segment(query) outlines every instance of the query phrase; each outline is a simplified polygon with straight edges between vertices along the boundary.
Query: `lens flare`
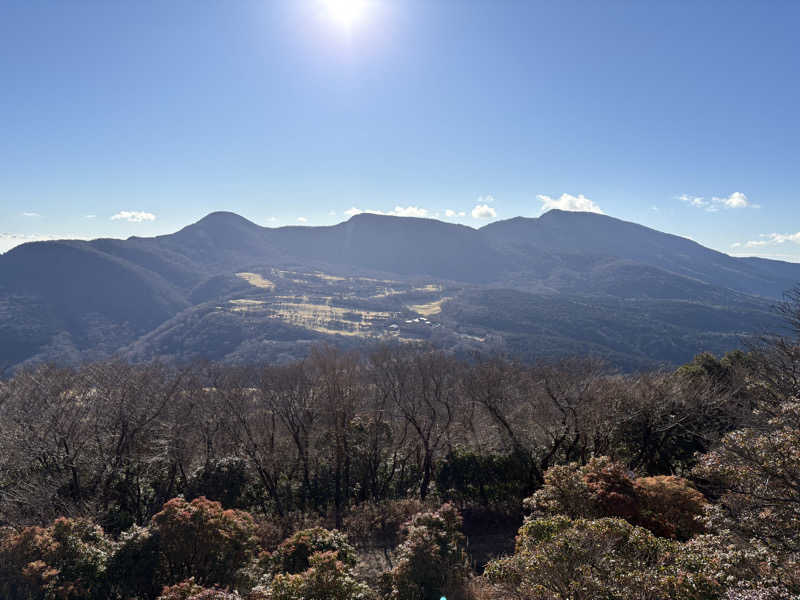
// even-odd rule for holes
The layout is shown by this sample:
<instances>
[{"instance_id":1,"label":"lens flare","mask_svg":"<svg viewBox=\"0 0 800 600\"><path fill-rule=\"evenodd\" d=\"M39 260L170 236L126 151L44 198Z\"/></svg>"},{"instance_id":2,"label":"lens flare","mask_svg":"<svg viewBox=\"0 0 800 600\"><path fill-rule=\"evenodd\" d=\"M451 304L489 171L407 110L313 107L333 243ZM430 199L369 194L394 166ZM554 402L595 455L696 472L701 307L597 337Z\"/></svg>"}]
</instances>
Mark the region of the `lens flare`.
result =
<instances>
[{"instance_id":1,"label":"lens flare","mask_svg":"<svg viewBox=\"0 0 800 600\"><path fill-rule=\"evenodd\" d=\"M367 3L366 0L324 0L324 4L331 19L349 30L354 26L363 18Z\"/></svg>"}]
</instances>

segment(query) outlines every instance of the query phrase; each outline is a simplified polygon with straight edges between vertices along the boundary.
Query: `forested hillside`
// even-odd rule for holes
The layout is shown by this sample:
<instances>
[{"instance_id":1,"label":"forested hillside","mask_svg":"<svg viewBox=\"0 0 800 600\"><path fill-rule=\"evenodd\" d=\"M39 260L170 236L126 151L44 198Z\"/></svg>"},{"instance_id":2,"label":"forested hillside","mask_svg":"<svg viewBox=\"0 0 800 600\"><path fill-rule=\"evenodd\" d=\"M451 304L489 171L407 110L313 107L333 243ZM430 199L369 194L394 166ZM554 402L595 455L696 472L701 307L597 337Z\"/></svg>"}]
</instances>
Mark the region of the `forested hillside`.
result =
<instances>
[{"instance_id":1,"label":"forested hillside","mask_svg":"<svg viewBox=\"0 0 800 600\"><path fill-rule=\"evenodd\" d=\"M182 364L197 358L241 365L256 361L281 362L303 359L314 344L325 343L347 349L377 342L399 341L428 343L464 358L474 352L505 352L529 361L589 353L628 371L680 365L702 350L721 354L745 346L749 340L780 326L770 311L783 292L800 280L800 266L791 263L730 257L686 239L601 215L553 210L536 219L514 218L477 229L430 219L360 213L335 226L265 228L233 213L213 213L173 234L149 238L25 243L0 257L0 368L43 363L72 364L115 357L131 361L157 360Z\"/></svg>"}]
</instances>

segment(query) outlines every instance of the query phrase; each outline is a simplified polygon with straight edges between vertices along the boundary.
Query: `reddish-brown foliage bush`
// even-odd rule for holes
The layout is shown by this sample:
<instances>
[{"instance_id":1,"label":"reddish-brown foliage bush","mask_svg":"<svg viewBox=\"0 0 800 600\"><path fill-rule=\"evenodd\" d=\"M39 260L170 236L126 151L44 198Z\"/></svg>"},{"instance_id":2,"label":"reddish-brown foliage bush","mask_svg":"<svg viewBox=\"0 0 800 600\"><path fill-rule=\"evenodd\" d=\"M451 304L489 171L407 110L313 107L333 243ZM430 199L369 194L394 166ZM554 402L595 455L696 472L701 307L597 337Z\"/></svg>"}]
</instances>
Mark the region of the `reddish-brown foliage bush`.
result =
<instances>
[{"instance_id":1,"label":"reddish-brown foliage bush","mask_svg":"<svg viewBox=\"0 0 800 600\"><path fill-rule=\"evenodd\" d=\"M168 583L180 582L194 576L199 584L228 586L234 583L236 572L248 563L256 551L255 524L250 514L240 510L223 510L220 503L201 497L189 502L179 497L168 501L160 512L153 517L151 528L158 534L162 566Z\"/></svg>"},{"instance_id":2,"label":"reddish-brown foliage bush","mask_svg":"<svg viewBox=\"0 0 800 600\"><path fill-rule=\"evenodd\" d=\"M241 596L236 593L217 588L205 588L195 583L194 577L171 586L165 587L158 599L159 600L241 600Z\"/></svg>"},{"instance_id":3,"label":"reddish-brown foliage bush","mask_svg":"<svg viewBox=\"0 0 800 600\"><path fill-rule=\"evenodd\" d=\"M707 502L703 494L692 487L686 479L672 476L655 476L634 479L634 487L638 504L638 524L650 530L658 536L684 540L704 531L703 523L699 519Z\"/></svg>"},{"instance_id":4,"label":"reddish-brown foliage bush","mask_svg":"<svg viewBox=\"0 0 800 600\"><path fill-rule=\"evenodd\" d=\"M633 478L624 465L616 462L615 461L591 461L583 471L583 480L595 504L603 516L620 517L630 521L635 520L638 515L639 507L633 482Z\"/></svg>"},{"instance_id":5,"label":"reddish-brown foliage bush","mask_svg":"<svg viewBox=\"0 0 800 600\"><path fill-rule=\"evenodd\" d=\"M53 597L65 600L103 598L105 593L105 565L112 546L100 527L88 521L60 518L48 527L28 527L17 533L9 530L0 539L0 597L7 600Z\"/></svg>"},{"instance_id":6,"label":"reddish-brown foliage bush","mask_svg":"<svg viewBox=\"0 0 800 600\"><path fill-rule=\"evenodd\" d=\"M706 501L703 495L692 487L686 479L670 476L638 478L621 464L604 457L592 458L585 466L576 463L553 467L546 472L544 486L524 502L535 516L551 516L559 514L575 519L582 518L590 519L611 517L622 518L632 524L647 528L658 536L685 540L703 531L703 525L696 519L702 514Z\"/></svg>"}]
</instances>

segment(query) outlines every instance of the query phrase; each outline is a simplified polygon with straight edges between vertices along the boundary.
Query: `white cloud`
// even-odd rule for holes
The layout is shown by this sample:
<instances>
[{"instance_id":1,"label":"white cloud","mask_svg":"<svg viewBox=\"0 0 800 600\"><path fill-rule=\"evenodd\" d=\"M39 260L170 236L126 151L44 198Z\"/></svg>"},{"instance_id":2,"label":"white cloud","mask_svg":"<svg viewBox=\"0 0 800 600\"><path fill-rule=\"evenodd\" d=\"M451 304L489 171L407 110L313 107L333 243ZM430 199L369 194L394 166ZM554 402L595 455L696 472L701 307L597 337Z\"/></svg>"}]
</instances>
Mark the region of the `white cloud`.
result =
<instances>
[{"instance_id":1,"label":"white cloud","mask_svg":"<svg viewBox=\"0 0 800 600\"><path fill-rule=\"evenodd\" d=\"M726 197L712 197L709 201L702 197L684 194L677 197L677 199L695 208L703 208L706 212L715 213L723 209L754 208L760 208L760 205L752 203L743 192L734 192Z\"/></svg>"},{"instance_id":2,"label":"white cloud","mask_svg":"<svg viewBox=\"0 0 800 600\"><path fill-rule=\"evenodd\" d=\"M97 215L93 214L89 214L84 216L86 217L84 218L89 219L95 219Z\"/></svg>"},{"instance_id":3,"label":"white cloud","mask_svg":"<svg viewBox=\"0 0 800 600\"><path fill-rule=\"evenodd\" d=\"M541 210L544 211L555 209L566 211L589 212L600 214L605 214L596 203L581 194L574 196L570 194L564 193L560 197L555 198L545 195L537 195L537 197L543 204Z\"/></svg>"},{"instance_id":4,"label":"white cloud","mask_svg":"<svg viewBox=\"0 0 800 600\"><path fill-rule=\"evenodd\" d=\"M424 218L428 216L429 211L423 208L415 206L410 206L404 207L400 206L396 206L394 210L389 213L396 216Z\"/></svg>"},{"instance_id":5,"label":"white cloud","mask_svg":"<svg viewBox=\"0 0 800 600\"><path fill-rule=\"evenodd\" d=\"M691 196L686 194L681 194L683 195L677 197L677 199L694 207L700 208L708 206L709 202L702 197L695 196Z\"/></svg>"},{"instance_id":6,"label":"white cloud","mask_svg":"<svg viewBox=\"0 0 800 600\"><path fill-rule=\"evenodd\" d=\"M471 214L472 218L477 219L490 219L496 217L496 212L494 208L485 203L481 204L479 203L472 209Z\"/></svg>"},{"instance_id":7,"label":"white cloud","mask_svg":"<svg viewBox=\"0 0 800 600\"><path fill-rule=\"evenodd\" d=\"M453 210L449 209L446 209L445 212L445 216L451 218L457 216L457 212Z\"/></svg>"},{"instance_id":8,"label":"white cloud","mask_svg":"<svg viewBox=\"0 0 800 600\"><path fill-rule=\"evenodd\" d=\"M274 223L277 222L278 219L274 216L272 216L268 218L268 222Z\"/></svg>"},{"instance_id":9,"label":"white cloud","mask_svg":"<svg viewBox=\"0 0 800 600\"><path fill-rule=\"evenodd\" d=\"M154 214L141 211L121 211L111 216L110 220L123 220L134 223L140 223L146 221L153 221L157 218Z\"/></svg>"},{"instance_id":10,"label":"white cloud","mask_svg":"<svg viewBox=\"0 0 800 600\"><path fill-rule=\"evenodd\" d=\"M788 242L791 243L800 244L800 232L792 234L779 234L779 233L763 234L759 235L761 239L748 241L743 243L738 242L732 245L732 247L741 247L752 248L766 246L780 245Z\"/></svg>"},{"instance_id":11,"label":"white cloud","mask_svg":"<svg viewBox=\"0 0 800 600\"><path fill-rule=\"evenodd\" d=\"M711 198L713 203L724 206L726 208L739 208L752 207L753 205L749 203L747 196L743 193L739 192L735 192L726 197L722 198L716 197Z\"/></svg>"},{"instance_id":12,"label":"white cloud","mask_svg":"<svg viewBox=\"0 0 800 600\"><path fill-rule=\"evenodd\" d=\"M337 214L335 210L330 210L328 214L330 216L336 216L336 214Z\"/></svg>"},{"instance_id":13,"label":"white cloud","mask_svg":"<svg viewBox=\"0 0 800 600\"><path fill-rule=\"evenodd\" d=\"M364 212L372 212L374 213L376 211L364 211L354 206L344 211L344 215L347 216L353 216L357 214L360 214ZM383 214L382 212L378 212L378 214Z\"/></svg>"},{"instance_id":14,"label":"white cloud","mask_svg":"<svg viewBox=\"0 0 800 600\"><path fill-rule=\"evenodd\" d=\"M42 217L41 216L39 213L35 212L23 212L21 216L34 218L38 217Z\"/></svg>"},{"instance_id":15,"label":"white cloud","mask_svg":"<svg viewBox=\"0 0 800 600\"><path fill-rule=\"evenodd\" d=\"M302 216L297 218L297 221L301 223L307 223L308 221L309 220L305 217Z\"/></svg>"},{"instance_id":16,"label":"white cloud","mask_svg":"<svg viewBox=\"0 0 800 600\"><path fill-rule=\"evenodd\" d=\"M415 206L410 206L405 207L398 205L391 211L384 211L372 209L361 209L354 206L344 211L344 215L349 216L365 213L391 216L412 217L416 217L423 218L428 217L430 213L427 209Z\"/></svg>"}]
</instances>

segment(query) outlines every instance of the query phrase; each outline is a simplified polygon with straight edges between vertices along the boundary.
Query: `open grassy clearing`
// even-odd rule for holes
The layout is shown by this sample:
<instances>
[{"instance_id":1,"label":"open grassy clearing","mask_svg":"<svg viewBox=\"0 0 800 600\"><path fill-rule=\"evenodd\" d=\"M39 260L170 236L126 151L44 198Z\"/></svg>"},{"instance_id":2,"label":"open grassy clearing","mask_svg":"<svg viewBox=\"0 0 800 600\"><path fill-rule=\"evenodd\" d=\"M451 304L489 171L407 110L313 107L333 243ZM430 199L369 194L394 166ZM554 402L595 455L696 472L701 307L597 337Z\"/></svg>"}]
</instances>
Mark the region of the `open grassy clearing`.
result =
<instances>
[{"instance_id":1,"label":"open grassy clearing","mask_svg":"<svg viewBox=\"0 0 800 600\"><path fill-rule=\"evenodd\" d=\"M315 330L328 329L336 333L350 331L354 335L365 334L393 317L392 313L381 311L373 311L338 307L326 304L288 302L278 302L273 307L277 316L285 321ZM326 327L331 323L341 323L342 329ZM360 317L360 321L353 318Z\"/></svg>"},{"instance_id":2,"label":"open grassy clearing","mask_svg":"<svg viewBox=\"0 0 800 600\"><path fill-rule=\"evenodd\" d=\"M241 272L235 274L246 281L251 285L258 288L267 289L274 289L274 283L271 281L264 278L259 274L247 272Z\"/></svg>"},{"instance_id":3,"label":"open grassy clearing","mask_svg":"<svg viewBox=\"0 0 800 600\"><path fill-rule=\"evenodd\" d=\"M423 325L439 327L423 318L441 314L443 302L450 300L450 296L438 297L444 292L444 286L435 284L415 284L398 281L356 277L342 277L318 271L303 272L286 269L272 268L262 274L250 272L240 272L235 275L265 293L257 294L255 288L249 298L230 299L224 310L254 318L276 319L288 324L323 334L364 337L373 336L384 336L411 341L419 338L422 333L415 329ZM409 328L407 317L402 316L408 309L418 315L417 322ZM376 302L373 307L368 300L353 302L358 297L378 299L397 298L389 302Z\"/></svg>"},{"instance_id":4,"label":"open grassy clearing","mask_svg":"<svg viewBox=\"0 0 800 600\"><path fill-rule=\"evenodd\" d=\"M235 299L228 302L234 306L230 309L234 312L247 312L257 310L264 310L266 302L260 300L244 299Z\"/></svg>"},{"instance_id":5,"label":"open grassy clearing","mask_svg":"<svg viewBox=\"0 0 800 600\"><path fill-rule=\"evenodd\" d=\"M443 303L451 299L450 297L443 297L438 300L429 303L413 305L408 305L409 309L417 313L426 317L433 316L441 313Z\"/></svg>"},{"instance_id":6,"label":"open grassy clearing","mask_svg":"<svg viewBox=\"0 0 800 600\"><path fill-rule=\"evenodd\" d=\"M316 272L309 274L326 281L334 281L332 282L341 281L348 281L349 278L338 276L328 274L321 272Z\"/></svg>"},{"instance_id":7,"label":"open grassy clearing","mask_svg":"<svg viewBox=\"0 0 800 600\"><path fill-rule=\"evenodd\" d=\"M391 287L385 287L370 297L373 298L382 298L406 294L417 293L435 293L444 291L442 285L428 284L424 286L403 288ZM385 282L399 286L403 284L397 282Z\"/></svg>"},{"instance_id":8,"label":"open grassy clearing","mask_svg":"<svg viewBox=\"0 0 800 600\"><path fill-rule=\"evenodd\" d=\"M371 298L378 299L402 294L407 292L404 290L397 290L393 288L386 287L379 292L369 297Z\"/></svg>"},{"instance_id":9,"label":"open grassy clearing","mask_svg":"<svg viewBox=\"0 0 800 600\"><path fill-rule=\"evenodd\" d=\"M393 314L385 311L375 311L340 307L329 304L323 304L307 302L286 302L284 301L275 303L275 309L280 312L284 310L288 309L299 314L310 316L315 315L326 315L329 319L343 318L347 315L356 313L361 315L363 320L389 319Z\"/></svg>"}]
</instances>

